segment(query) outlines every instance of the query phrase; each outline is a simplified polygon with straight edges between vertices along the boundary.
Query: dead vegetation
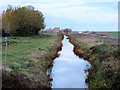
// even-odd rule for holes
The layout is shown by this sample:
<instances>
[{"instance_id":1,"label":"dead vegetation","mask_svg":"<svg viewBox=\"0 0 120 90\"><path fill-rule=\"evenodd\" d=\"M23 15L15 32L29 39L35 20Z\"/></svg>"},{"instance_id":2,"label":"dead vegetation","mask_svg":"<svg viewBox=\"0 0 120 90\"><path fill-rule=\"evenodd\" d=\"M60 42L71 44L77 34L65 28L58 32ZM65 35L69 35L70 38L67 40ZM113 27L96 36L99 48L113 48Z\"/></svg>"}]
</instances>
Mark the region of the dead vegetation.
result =
<instances>
[{"instance_id":1,"label":"dead vegetation","mask_svg":"<svg viewBox=\"0 0 120 90\"><path fill-rule=\"evenodd\" d=\"M74 51L77 55L86 59L90 61L92 65L92 68L88 71L90 71L88 79L86 80L89 84L90 88L112 88L110 89L120 88L120 84L119 86L120 80L120 55L120 45L118 45L118 41L117 40L113 42L113 40L102 39L97 37L92 36L88 34L89 35L79 34L69 34L70 42L74 44Z\"/></svg>"}]
</instances>

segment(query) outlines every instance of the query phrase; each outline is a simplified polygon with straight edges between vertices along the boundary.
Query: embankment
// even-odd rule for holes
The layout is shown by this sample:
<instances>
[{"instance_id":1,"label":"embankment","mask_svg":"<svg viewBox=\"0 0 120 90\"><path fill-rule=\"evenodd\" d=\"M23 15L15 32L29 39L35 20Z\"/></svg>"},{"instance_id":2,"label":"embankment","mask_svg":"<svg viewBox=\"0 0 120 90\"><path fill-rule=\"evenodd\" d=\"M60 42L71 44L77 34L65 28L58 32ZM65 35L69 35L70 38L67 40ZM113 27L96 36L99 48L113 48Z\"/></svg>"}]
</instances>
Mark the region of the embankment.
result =
<instances>
[{"instance_id":1,"label":"embankment","mask_svg":"<svg viewBox=\"0 0 120 90\"><path fill-rule=\"evenodd\" d=\"M73 52L78 56L81 58L82 58L89 61L91 64L92 59L90 57L86 57L85 53L86 54L80 47L79 44L75 39L75 37L74 39L72 35L67 33L66 35L68 36L69 40L69 42L73 44L74 46ZM87 78L85 82L88 83L90 82L90 74L92 73L93 69L93 67L92 67L89 69L88 70L89 73ZM90 86L89 85L89 87L90 87Z\"/></svg>"},{"instance_id":2,"label":"embankment","mask_svg":"<svg viewBox=\"0 0 120 90\"><path fill-rule=\"evenodd\" d=\"M87 80L85 81L89 84L89 88L91 89L94 88L112 88L110 89L120 88L120 57L120 45L118 45L108 44L103 41L99 40L97 37L93 37L89 35L79 34L67 34L69 38L71 43L75 46L74 49L75 54L87 60L92 64L92 68L89 71L89 75Z\"/></svg>"},{"instance_id":3,"label":"embankment","mask_svg":"<svg viewBox=\"0 0 120 90\"><path fill-rule=\"evenodd\" d=\"M74 46L74 50L73 48L74 53L80 57L84 58L84 59L89 61L92 60L88 57L85 57L85 55L84 51L80 48L79 43L69 34L65 34L68 36L70 43L72 43Z\"/></svg>"},{"instance_id":4,"label":"embankment","mask_svg":"<svg viewBox=\"0 0 120 90\"><path fill-rule=\"evenodd\" d=\"M50 36L31 37L26 40L23 40L27 38L25 37L24 36L21 40L21 37L13 38L14 39L10 39L9 38L10 42L14 40L16 42L13 47L13 44L12 44L8 47L12 47L7 50L12 51L14 51L9 53L8 54L8 59L13 61L9 63L9 69L10 67L11 71L6 71L2 70L2 88L5 89L23 89L21 88L30 89L43 89L48 88L46 89L51 89L50 84L50 80L49 75L46 74L48 68L50 68L55 57L56 58L58 55L58 51L61 50L62 46L62 42L61 42L63 38L63 34L61 32L60 34L53 36L54 35ZM19 47L19 45L24 47ZM15 51L12 50L15 49L17 50ZM16 53L16 55L15 56L14 52ZM21 43L18 43L19 42ZM18 57L15 57L16 56Z\"/></svg>"}]
</instances>

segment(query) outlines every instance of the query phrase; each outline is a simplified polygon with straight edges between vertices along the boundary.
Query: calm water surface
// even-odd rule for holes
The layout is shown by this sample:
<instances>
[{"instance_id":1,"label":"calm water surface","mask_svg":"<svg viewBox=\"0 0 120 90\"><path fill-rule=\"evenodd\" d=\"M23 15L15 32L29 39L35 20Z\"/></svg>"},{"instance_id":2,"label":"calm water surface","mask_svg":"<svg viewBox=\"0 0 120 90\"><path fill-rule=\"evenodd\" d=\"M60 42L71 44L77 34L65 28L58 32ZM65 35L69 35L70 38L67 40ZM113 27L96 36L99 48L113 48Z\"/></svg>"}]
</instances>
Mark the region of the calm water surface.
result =
<instances>
[{"instance_id":1,"label":"calm water surface","mask_svg":"<svg viewBox=\"0 0 120 90\"><path fill-rule=\"evenodd\" d=\"M63 50L59 52L60 56L54 60L52 69L51 76L53 79L53 81L51 81L52 87L53 88L88 88L88 86L85 82L86 77L87 79L88 72L85 72L85 69L86 71L89 67L90 69L90 63L88 61L84 60L81 58L80 58L74 54L73 50L74 46L70 43L66 36L64 36L64 38L62 42L63 46L62 49Z\"/></svg>"}]
</instances>

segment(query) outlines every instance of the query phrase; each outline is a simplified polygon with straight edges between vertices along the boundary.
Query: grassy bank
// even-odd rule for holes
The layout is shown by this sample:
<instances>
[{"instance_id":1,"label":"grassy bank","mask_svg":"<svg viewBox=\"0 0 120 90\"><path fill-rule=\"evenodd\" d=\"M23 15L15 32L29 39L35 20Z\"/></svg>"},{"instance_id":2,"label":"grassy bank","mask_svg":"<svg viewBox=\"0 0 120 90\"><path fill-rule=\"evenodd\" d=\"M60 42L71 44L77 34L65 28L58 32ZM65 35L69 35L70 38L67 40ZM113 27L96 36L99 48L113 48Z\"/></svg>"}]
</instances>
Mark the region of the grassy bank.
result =
<instances>
[{"instance_id":1,"label":"grassy bank","mask_svg":"<svg viewBox=\"0 0 120 90\"><path fill-rule=\"evenodd\" d=\"M120 58L119 54L120 56L120 46L115 44L116 45L105 43L104 40L99 39L91 36L90 35L78 34L69 34L70 42L74 44L75 48L74 47L74 52L81 57L82 57L90 61L92 65L92 69L91 67L90 72L88 79L88 80L85 81L89 83L90 88L112 88L110 89L120 88Z\"/></svg>"},{"instance_id":2,"label":"grassy bank","mask_svg":"<svg viewBox=\"0 0 120 90\"><path fill-rule=\"evenodd\" d=\"M120 40L120 35L119 37L120 33L120 32L106 32L106 34L108 37L112 37L119 38Z\"/></svg>"},{"instance_id":3,"label":"grassy bank","mask_svg":"<svg viewBox=\"0 0 120 90\"><path fill-rule=\"evenodd\" d=\"M8 40L9 43L8 48L7 59L8 71L3 71L3 88L50 88L50 79L47 75L46 72L47 70L52 64L53 59L57 56L57 52L61 49L61 41L63 37L63 34L54 34L49 35L34 36L30 37L9 37ZM3 59L3 66L4 64L4 45L3 48L3 56L2 61Z\"/></svg>"}]
</instances>

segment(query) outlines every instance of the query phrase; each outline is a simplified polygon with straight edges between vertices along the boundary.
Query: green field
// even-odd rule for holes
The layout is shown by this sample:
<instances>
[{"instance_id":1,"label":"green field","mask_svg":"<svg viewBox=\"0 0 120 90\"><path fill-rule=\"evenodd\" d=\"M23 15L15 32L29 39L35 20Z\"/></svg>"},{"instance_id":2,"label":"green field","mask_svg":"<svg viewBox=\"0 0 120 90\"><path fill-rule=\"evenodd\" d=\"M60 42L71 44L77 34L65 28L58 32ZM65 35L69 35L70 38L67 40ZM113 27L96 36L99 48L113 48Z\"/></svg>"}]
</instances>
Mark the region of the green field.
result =
<instances>
[{"instance_id":1,"label":"green field","mask_svg":"<svg viewBox=\"0 0 120 90\"><path fill-rule=\"evenodd\" d=\"M106 32L107 34L107 36L111 37L120 38L120 32Z\"/></svg>"},{"instance_id":2,"label":"green field","mask_svg":"<svg viewBox=\"0 0 120 90\"><path fill-rule=\"evenodd\" d=\"M55 34L57 35L50 34L52 35L31 36L33 37L8 37L9 45L8 44L7 59L7 66L11 71L12 69L11 73L16 74L20 74L24 75L24 80L28 81L29 79L29 82L27 86L34 87L42 86L49 87L49 80L48 80L46 75L46 71L51 64L52 60L52 56L53 58L57 50L58 44L59 35ZM2 48L2 55L3 67L4 65L4 51L5 47L3 45ZM5 76L5 80L6 82L6 78ZM12 81L11 82L12 84Z\"/></svg>"},{"instance_id":3,"label":"green field","mask_svg":"<svg viewBox=\"0 0 120 90\"><path fill-rule=\"evenodd\" d=\"M51 36L46 36L38 37L40 36L32 37L8 37L9 44L8 47L7 58L7 62L10 67L11 67L14 62L19 62L20 65L20 61L22 63L24 61L30 60L31 57L29 56L34 52L40 52L45 51L54 43L53 41L55 40L54 36L50 35ZM4 55L4 46L3 48L3 53ZM4 60L4 56L3 55L3 60Z\"/></svg>"},{"instance_id":4,"label":"green field","mask_svg":"<svg viewBox=\"0 0 120 90\"><path fill-rule=\"evenodd\" d=\"M109 32L96 32L96 34L99 34L107 36L108 37L103 37L106 38L119 38L120 40L120 32L114 31L116 32L112 32L108 31Z\"/></svg>"}]
</instances>

